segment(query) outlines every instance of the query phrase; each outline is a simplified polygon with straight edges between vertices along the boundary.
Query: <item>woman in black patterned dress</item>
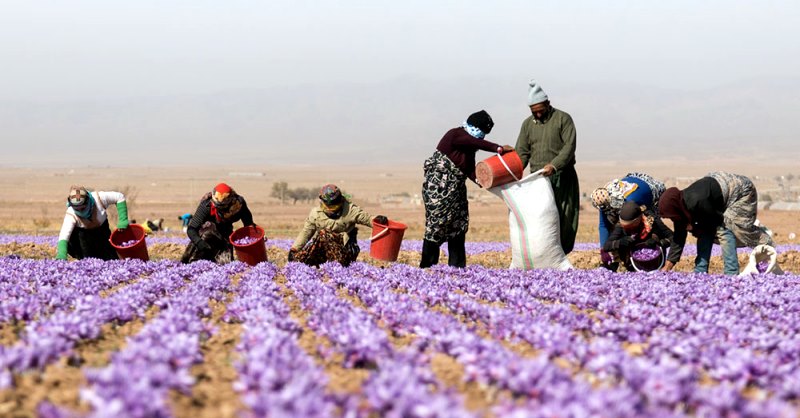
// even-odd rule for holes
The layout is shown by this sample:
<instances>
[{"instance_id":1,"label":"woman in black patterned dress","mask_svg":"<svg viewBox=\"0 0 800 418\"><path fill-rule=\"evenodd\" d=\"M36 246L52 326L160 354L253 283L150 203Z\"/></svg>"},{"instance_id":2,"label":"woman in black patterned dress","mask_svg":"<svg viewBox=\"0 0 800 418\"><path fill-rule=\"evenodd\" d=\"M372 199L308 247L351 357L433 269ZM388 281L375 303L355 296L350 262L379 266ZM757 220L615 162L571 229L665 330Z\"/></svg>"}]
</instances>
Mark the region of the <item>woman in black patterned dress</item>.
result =
<instances>
[{"instance_id":1,"label":"woman in black patterned dress","mask_svg":"<svg viewBox=\"0 0 800 418\"><path fill-rule=\"evenodd\" d=\"M426 212L426 223L420 267L424 268L438 263L440 247L444 242L448 242L448 265L458 267L466 266L465 237L468 228L469 218L466 185L466 178L475 182L475 155L478 150L501 153L514 150L511 146L501 146L483 139L491 130L494 124L489 114L483 110L472 114L460 127L449 130L440 141L433 155L426 160L424 166L424 180L422 194Z\"/></svg>"}]
</instances>

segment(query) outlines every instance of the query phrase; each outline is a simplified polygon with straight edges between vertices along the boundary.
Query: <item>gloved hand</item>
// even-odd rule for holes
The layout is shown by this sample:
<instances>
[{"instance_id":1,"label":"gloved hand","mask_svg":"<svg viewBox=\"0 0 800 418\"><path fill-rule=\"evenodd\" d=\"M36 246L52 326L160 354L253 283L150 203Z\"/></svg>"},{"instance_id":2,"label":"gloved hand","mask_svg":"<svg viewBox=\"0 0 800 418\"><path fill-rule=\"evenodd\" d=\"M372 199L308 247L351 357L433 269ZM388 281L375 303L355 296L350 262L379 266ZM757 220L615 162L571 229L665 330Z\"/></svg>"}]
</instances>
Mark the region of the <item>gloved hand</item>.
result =
<instances>
[{"instance_id":1,"label":"gloved hand","mask_svg":"<svg viewBox=\"0 0 800 418\"><path fill-rule=\"evenodd\" d=\"M298 250L294 248L290 248L287 259L290 262L294 261L296 253L298 252Z\"/></svg>"},{"instance_id":2,"label":"gloved hand","mask_svg":"<svg viewBox=\"0 0 800 418\"><path fill-rule=\"evenodd\" d=\"M195 246L198 251L198 252L205 253L210 252L212 249L210 245L205 241L201 239L195 243Z\"/></svg>"},{"instance_id":3,"label":"gloved hand","mask_svg":"<svg viewBox=\"0 0 800 418\"><path fill-rule=\"evenodd\" d=\"M628 236L624 236L618 240L618 248L627 248L633 244L635 240L632 237Z\"/></svg>"},{"instance_id":4,"label":"gloved hand","mask_svg":"<svg viewBox=\"0 0 800 418\"><path fill-rule=\"evenodd\" d=\"M56 257L57 260L66 260L68 256L68 254L67 250L68 244L66 240L59 240L57 244L57 248Z\"/></svg>"},{"instance_id":5,"label":"gloved hand","mask_svg":"<svg viewBox=\"0 0 800 418\"><path fill-rule=\"evenodd\" d=\"M118 216L119 220L117 225L117 229L122 230L126 229L129 225L128 214L127 209L127 205L125 201L121 201L116 203L117 210L118 212Z\"/></svg>"},{"instance_id":6,"label":"gloved hand","mask_svg":"<svg viewBox=\"0 0 800 418\"><path fill-rule=\"evenodd\" d=\"M388 225L388 219L386 216L380 215L378 215L374 217L374 221L379 224L384 225Z\"/></svg>"},{"instance_id":7,"label":"gloved hand","mask_svg":"<svg viewBox=\"0 0 800 418\"><path fill-rule=\"evenodd\" d=\"M657 234L651 234L651 235L645 242L645 246L652 248L659 246L661 240L660 239Z\"/></svg>"}]
</instances>

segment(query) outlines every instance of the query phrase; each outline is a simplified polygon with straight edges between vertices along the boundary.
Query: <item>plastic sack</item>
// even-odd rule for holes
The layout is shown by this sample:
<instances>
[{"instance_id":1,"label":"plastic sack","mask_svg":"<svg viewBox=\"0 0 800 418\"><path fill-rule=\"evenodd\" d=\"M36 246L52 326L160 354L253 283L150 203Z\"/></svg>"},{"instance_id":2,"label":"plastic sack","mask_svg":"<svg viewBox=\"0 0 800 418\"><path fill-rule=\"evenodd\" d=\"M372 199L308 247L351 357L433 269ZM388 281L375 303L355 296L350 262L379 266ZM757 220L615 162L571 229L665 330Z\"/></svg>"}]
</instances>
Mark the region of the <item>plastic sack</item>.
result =
<instances>
[{"instance_id":1,"label":"plastic sack","mask_svg":"<svg viewBox=\"0 0 800 418\"><path fill-rule=\"evenodd\" d=\"M512 261L510 267L526 270L537 268L552 268L562 270L573 268L563 251L560 240L559 215L550 181L537 171L518 181L493 188L488 190L501 198L509 208L509 218L510 238L512 250Z\"/></svg>"},{"instance_id":2,"label":"plastic sack","mask_svg":"<svg viewBox=\"0 0 800 418\"><path fill-rule=\"evenodd\" d=\"M784 274L777 262L777 252L774 247L767 245L758 245L753 250L750 256L748 264L739 275L766 273L780 275ZM758 269L759 264L763 265L766 264L766 267L763 272Z\"/></svg>"}]
</instances>

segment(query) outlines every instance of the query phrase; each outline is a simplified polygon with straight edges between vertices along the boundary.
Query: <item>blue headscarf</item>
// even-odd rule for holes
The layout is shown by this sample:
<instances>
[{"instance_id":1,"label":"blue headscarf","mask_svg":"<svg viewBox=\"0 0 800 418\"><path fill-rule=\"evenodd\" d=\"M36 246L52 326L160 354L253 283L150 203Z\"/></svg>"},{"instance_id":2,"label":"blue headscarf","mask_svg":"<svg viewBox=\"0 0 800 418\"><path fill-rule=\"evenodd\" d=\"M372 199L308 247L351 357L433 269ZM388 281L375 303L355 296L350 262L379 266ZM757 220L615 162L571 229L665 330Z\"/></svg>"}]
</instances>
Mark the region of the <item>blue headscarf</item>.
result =
<instances>
[{"instance_id":1,"label":"blue headscarf","mask_svg":"<svg viewBox=\"0 0 800 418\"><path fill-rule=\"evenodd\" d=\"M469 124L465 121L464 121L462 125L466 132L468 133L472 136L478 139L484 139L485 135L485 133L480 129L474 126Z\"/></svg>"},{"instance_id":2,"label":"blue headscarf","mask_svg":"<svg viewBox=\"0 0 800 418\"><path fill-rule=\"evenodd\" d=\"M69 203L69 197L67 200L67 207L71 207L76 215L80 217L88 220L91 216L95 203L92 193L87 191L87 202L86 207L82 210L78 210L73 206Z\"/></svg>"}]
</instances>

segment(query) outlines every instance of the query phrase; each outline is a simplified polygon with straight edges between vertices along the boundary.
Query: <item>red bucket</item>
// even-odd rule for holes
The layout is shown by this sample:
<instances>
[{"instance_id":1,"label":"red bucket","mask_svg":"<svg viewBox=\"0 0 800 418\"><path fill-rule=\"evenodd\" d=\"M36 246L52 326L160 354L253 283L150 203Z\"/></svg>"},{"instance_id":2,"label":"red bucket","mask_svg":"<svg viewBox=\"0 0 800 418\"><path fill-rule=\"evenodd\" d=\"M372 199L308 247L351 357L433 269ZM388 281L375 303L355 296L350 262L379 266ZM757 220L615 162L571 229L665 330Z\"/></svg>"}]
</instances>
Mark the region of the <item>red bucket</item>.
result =
<instances>
[{"instance_id":1,"label":"red bucket","mask_svg":"<svg viewBox=\"0 0 800 418\"><path fill-rule=\"evenodd\" d=\"M509 183L521 179L523 174L524 168L521 160L518 154L514 151L505 153L501 156L497 155L488 158L480 162L476 166L476 178L481 186L486 189Z\"/></svg>"},{"instance_id":2,"label":"red bucket","mask_svg":"<svg viewBox=\"0 0 800 418\"><path fill-rule=\"evenodd\" d=\"M137 224L130 224L126 229L122 230L117 229L113 231L108 241L116 251L120 259L136 258L145 261L149 261L149 256L145 240L146 234L144 228ZM123 246L123 244L132 241L136 241L131 245Z\"/></svg>"},{"instance_id":3,"label":"red bucket","mask_svg":"<svg viewBox=\"0 0 800 418\"><path fill-rule=\"evenodd\" d=\"M267 261L267 256L265 240L265 232L262 227L252 225L239 228L230 235L229 240L233 246L238 260L247 264L253 266L261 262ZM249 239L250 243L246 244L238 244L235 242L242 239Z\"/></svg>"},{"instance_id":4,"label":"red bucket","mask_svg":"<svg viewBox=\"0 0 800 418\"><path fill-rule=\"evenodd\" d=\"M396 261L398 257L403 236L407 226L401 223L389 220L387 225L379 224L373 221L373 228L370 247L370 256L375 259L386 261Z\"/></svg>"}]
</instances>

